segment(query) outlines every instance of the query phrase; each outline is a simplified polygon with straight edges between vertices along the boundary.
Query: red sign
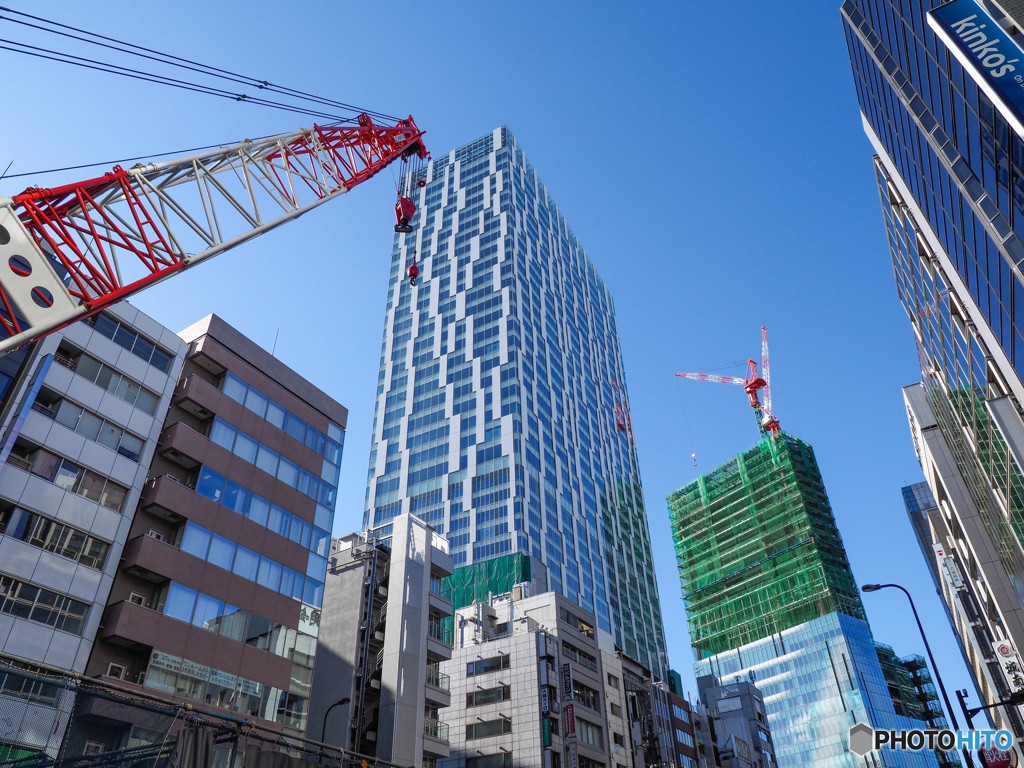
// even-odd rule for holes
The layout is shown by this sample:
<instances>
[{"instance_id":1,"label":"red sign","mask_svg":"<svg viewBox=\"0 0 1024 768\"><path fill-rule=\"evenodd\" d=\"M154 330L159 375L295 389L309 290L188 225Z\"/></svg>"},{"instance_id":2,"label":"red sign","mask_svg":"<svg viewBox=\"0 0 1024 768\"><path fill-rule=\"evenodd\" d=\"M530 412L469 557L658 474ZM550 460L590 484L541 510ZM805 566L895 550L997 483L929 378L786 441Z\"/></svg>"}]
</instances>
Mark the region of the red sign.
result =
<instances>
[{"instance_id":1,"label":"red sign","mask_svg":"<svg viewBox=\"0 0 1024 768\"><path fill-rule=\"evenodd\" d=\"M1011 752L992 748L994 749L981 750L984 764L989 768L1010 768L1011 764Z\"/></svg>"},{"instance_id":2,"label":"red sign","mask_svg":"<svg viewBox=\"0 0 1024 768\"><path fill-rule=\"evenodd\" d=\"M575 736L576 732L576 726L574 714L574 705L570 703L565 705L564 711L565 727L565 732L566 736Z\"/></svg>"}]
</instances>

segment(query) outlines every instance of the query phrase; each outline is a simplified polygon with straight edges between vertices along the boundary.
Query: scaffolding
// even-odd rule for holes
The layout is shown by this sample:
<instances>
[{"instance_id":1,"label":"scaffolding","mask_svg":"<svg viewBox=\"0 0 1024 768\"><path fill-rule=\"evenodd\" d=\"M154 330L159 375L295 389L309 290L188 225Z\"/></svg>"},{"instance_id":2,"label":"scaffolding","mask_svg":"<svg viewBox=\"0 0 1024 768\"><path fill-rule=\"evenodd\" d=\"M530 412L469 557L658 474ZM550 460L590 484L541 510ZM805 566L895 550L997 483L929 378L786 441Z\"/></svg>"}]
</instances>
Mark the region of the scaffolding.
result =
<instances>
[{"instance_id":1,"label":"scaffolding","mask_svg":"<svg viewBox=\"0 0 1024 768\"><path fill-rule=\"evenodd\" d=\"M474 564L457 568L453 575L444 579L445 585L451 589L451 599L455 610L480 602L489 602L492 596L512 592L514 585L532 581L530 556L521 552L482 561Z\"/></svg>"},{"instance_id":2,"label":"scaffolding","mask_svg":"<svg viewBox=\"0 0 1024 768\"><path fill-rule=\"evenodd\" d=\"M811 446L781 431L763 438L756 446L668 496L673 539L693 647L699 659L753 642L835 611L865 620L863 607Z\"/></svg>"}]
</instances>

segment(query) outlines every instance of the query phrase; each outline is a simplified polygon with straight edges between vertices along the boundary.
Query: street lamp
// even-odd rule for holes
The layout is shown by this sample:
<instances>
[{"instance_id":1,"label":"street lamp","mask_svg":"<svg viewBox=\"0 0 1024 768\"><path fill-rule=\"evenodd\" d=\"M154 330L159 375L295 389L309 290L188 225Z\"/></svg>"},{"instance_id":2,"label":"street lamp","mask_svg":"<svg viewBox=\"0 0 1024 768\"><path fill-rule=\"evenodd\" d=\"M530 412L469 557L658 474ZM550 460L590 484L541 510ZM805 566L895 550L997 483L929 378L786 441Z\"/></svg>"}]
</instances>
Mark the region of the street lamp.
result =
<instances>
[{"instance_id":1,"label":"street lamp","mask_svg":"<svg viewBox=\"0 0 1024 768\"><path fill-rule=\"evenodd\" d=\"M321 743L325 743L325 736L327 719L332 709L338 706L350 703L351 699L348 697L344 697L328 707L324 715L323 719L321 735Z\"/></svg>"},{"instance_id":2,"label":"street lamp","mask_svg":"<svg viewBox=\"0 0 1024 768\"><path fill-rule=\"evenodd\" d=\"M928 642L921 622L912 598L909 592L899 584L866 584L861 587L863 592L868 593L877 591L886 588L895 588L903 592L909 602L916 622L919 629L935 680L940 690L953 731L959 731L959 726ZM974 767L974 763L969 751L965 746L963 753L967 762L967 766Z\"/></svg>"}]
</instances>

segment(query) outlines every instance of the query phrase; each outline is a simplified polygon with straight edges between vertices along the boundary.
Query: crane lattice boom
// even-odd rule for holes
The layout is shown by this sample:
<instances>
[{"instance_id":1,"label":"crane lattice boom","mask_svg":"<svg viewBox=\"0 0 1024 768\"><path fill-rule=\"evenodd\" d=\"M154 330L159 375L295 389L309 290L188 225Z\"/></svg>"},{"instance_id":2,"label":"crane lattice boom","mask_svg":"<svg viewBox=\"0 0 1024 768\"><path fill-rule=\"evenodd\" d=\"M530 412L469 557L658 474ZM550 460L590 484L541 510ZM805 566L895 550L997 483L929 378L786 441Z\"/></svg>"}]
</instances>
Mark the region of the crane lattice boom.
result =
<instances>
[{"instance_id":1,"label":"crane lattice boom","mask_svg":"<svg viewBox=\"0 0 1024 768\"><path fill-rule=\"evenodd\" d=\"M411 116L393 126L378 126L364 113L355 126L312 127L157 164L138 165L126 170L118 166L102 177L51 189L31 188L13 198L0 198L0 354L41 337L297 217L377 174L395 160L428 156L419 130Z\"/></svg>"}]
</instances>

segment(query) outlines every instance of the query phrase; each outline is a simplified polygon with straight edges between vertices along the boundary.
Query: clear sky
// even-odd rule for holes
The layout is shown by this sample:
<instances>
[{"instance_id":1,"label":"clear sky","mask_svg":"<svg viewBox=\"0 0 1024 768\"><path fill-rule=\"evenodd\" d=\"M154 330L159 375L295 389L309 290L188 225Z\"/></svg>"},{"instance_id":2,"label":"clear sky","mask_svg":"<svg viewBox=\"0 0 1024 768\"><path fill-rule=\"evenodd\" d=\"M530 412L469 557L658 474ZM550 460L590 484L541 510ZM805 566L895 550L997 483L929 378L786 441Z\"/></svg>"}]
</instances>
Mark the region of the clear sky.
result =
<instances>
[{"instance_id":1,"label":"clear sky","mask_svg":"<svg viewBox=\"0 0 1024 768\"><path fill-rule=\"evenodd\" d=\"M21 11L380 112L414 116L437 157L503 124L510 127L613 293L672 663L694 694L688 638L671 542L665 496L753 444L759 436L741 388L675 379L675 371L709 371L742 376L746 358L760 355L760 326L770 328L774 406L783 428L814 446L858 582L899 582L914 593L949 692L970 681L903 510L900 487L923 480L910 440L900 390L920 377L912 333L896 294L867 141L862 131L836 1L803 0L775 6L743 0L728 4L572 2L375 4L369 3L80 2L12 3ZM137 306L176 330L213 311L296 368L350 410L335 535L360 528L391 245L395 186L389 171L292 223L138 296ZM14 174L223 143L309 126L305 117L0 52L6 82L0 94L0 168ZM890 590L864 597L874 635L903 654L924 652L904 598ZM82 171L2 179L0 195L100 175ZM74 41L37 35L0 14L0 37L70 51ZM81 55L109 57L78 46Z\"/></svg>"}]
</instances>

